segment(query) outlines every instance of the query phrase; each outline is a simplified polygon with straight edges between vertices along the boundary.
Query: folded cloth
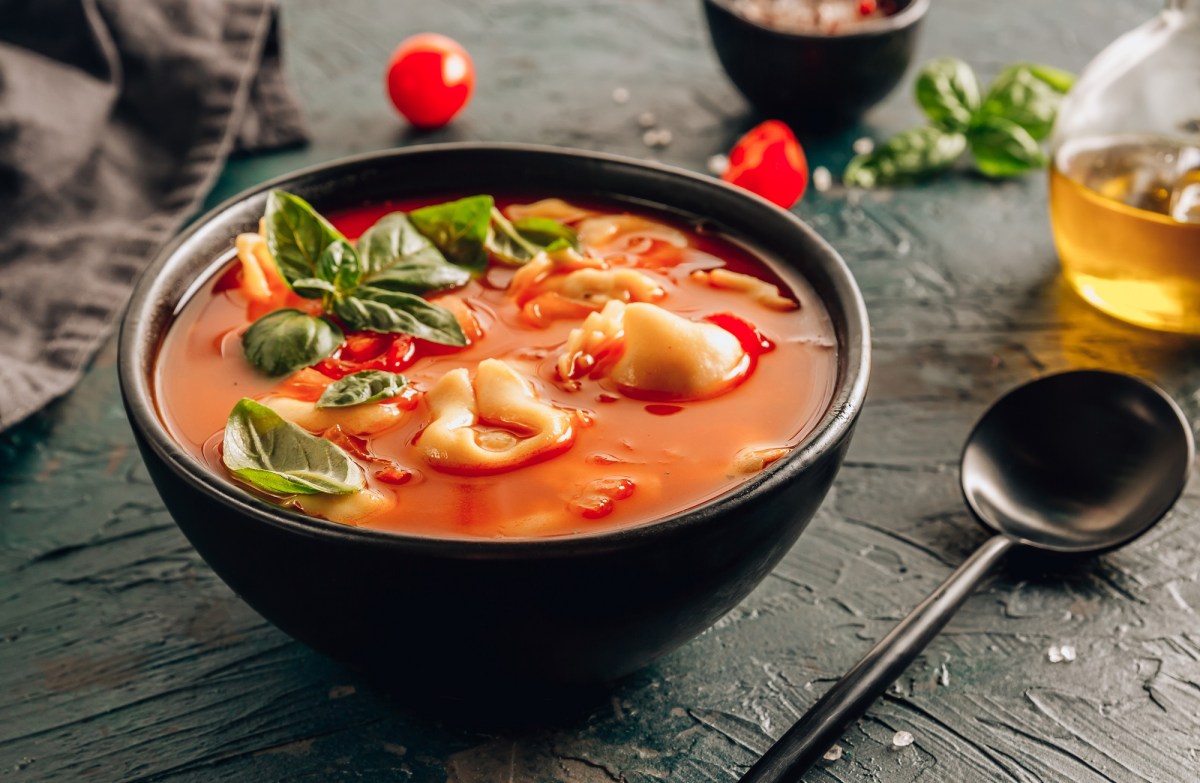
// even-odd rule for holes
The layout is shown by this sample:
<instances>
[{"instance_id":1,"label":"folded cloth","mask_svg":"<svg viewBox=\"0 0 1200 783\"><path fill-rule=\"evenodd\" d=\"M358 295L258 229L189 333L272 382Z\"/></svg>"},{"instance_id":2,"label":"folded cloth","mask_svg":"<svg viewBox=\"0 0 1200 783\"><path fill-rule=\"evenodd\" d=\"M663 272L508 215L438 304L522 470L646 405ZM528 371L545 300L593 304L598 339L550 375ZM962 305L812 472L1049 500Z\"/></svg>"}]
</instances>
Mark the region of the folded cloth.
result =
<instances>
[{"instance_id":1,"label":"folded cloth","mask_svg":"<svg viewBox=\"0 0 1200 783\"><path fill-rule=\"evenodd\" d=\"M138 272L204 200L231 149L287 145L305 139L302 118L282 76L275 33L276 5L267 0L0 0L0 430L13 425L70 389L111 330Z\"/></svg>"}]
</instances>

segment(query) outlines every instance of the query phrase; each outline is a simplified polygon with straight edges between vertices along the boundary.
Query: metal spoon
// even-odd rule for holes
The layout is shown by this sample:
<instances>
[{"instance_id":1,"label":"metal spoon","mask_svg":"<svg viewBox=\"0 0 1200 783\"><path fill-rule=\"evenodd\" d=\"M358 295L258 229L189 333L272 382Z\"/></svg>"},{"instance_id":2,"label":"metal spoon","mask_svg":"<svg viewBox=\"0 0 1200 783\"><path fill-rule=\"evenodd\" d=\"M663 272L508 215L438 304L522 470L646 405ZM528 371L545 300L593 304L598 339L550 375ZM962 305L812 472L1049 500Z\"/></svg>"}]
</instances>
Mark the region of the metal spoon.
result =
<instances>
[{"instance_id":1,"label":"metal spoon","mask_svg":"<svg viewBox=\"0 0 1200 783\"><path fill-rule=\"evenodd\" d=\"M1170 509L1184 488L1195 452L1191 429L1178 406L1161 390L1140 378L1088 369L1043 377L1011 391L986 411L969 436L961 458L961 481L964 498L977 521L995 534L871 650L742 776L741 783L795 783L916 657L994 565L1013 547L1067 555L1095 554L1122 546L1148 530Z\"/></svg>"}]
</instances>

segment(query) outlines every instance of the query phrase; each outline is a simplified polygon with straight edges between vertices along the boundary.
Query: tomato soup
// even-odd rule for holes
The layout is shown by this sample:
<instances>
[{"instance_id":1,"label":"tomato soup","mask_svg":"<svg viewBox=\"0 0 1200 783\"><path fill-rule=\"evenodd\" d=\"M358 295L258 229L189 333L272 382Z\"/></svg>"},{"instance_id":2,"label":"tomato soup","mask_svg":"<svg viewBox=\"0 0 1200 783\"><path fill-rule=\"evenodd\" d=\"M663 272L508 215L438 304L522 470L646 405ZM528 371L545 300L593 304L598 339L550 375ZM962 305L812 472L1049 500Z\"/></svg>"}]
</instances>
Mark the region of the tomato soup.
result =
<instances>
[{"instance_id":1,"label":"tomato soup","mask_svg":"<svg viewBox=\"0 0 1200 783\"><path fill-rule=\"evenodd\" d=\"M614 204L570 204L554 199L459 201L440 210L428 202L385 204L319 218L301 200L274 194L260 233L231 238L230 255L181 307L159 351L155 379L156 407L173 438L218 474L278 504L342 523L420 535L486 538L556 536L638 525L688 509L727 492L799 444L827 410L834 388L838 352L829 315L806 281L726 237L674 216Z\"/></svg>"}]
</instances>

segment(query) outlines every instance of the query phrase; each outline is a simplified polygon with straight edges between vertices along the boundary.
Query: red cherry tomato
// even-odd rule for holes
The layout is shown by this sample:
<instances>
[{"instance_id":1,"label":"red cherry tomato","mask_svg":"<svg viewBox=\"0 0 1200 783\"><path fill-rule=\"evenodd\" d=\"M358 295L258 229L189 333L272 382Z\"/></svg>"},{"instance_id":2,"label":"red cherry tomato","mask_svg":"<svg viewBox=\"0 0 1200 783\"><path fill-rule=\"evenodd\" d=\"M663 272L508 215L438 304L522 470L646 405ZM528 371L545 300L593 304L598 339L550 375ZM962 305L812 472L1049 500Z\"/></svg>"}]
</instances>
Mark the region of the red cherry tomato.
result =
<instances>
[{"instance_id":1,"label":"red cherry tomato","mask_svg":"<svg viewBox=\"0 0 1200 783\"><path fill-rule=\"evenodd\" d=\"M735 145L729 155L729 165L721 179L751 191L786 209L794 205L804 194L808 179L806 158L798 141L788 126L777 120L768 120L746 133Z\"/></svg>"},{"instance_id":2,"label":"red cherry tomato","mask_svg":"<svg viewBox=\"0 0 1200 783\"><path fill-rule=\"evenodd\" d=\"M406 39L395 50L389 63L386 79L390 99L397 110L414 126L428 129L440 127L449 122L467 103L473 91L475 74L472 60L464 48L454 40L436 33L422 33Z\"/></svg>"}]
</instances>

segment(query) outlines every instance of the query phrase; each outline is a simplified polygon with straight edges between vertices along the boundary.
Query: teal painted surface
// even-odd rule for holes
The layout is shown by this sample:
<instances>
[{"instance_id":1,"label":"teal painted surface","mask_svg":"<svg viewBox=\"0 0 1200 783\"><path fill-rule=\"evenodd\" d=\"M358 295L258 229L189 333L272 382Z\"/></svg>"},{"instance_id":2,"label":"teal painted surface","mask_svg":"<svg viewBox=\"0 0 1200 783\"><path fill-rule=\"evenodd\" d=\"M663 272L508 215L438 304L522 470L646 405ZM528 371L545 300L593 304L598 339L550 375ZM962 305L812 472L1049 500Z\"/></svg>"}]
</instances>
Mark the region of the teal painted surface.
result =
<instances>
[{"instance_id":1,"label":"teal painted surface","mask_svg":"<svg viewBox=\"0 0 1200 783\"><path fill-rule=\"evenodd\" d=\"M1061 282L1049 234L1042 176L998 184L962 173L911 190L810 193L796 209L845 255L865 291L874 329L875 361L871 394L846 466L819 516L771 578L712 630L568 716L549 716L536 727L480 726L469 713L435 719L409 712L266 624L209 572L167 517L136 455L117 391L111 343L73 394L0 439L0 779L20 781L399 781L477 783L732 781L837 677L983 538L960 504L956 471L960 443L988 401L1018 382L1061 368L1106 366L1152 377L1174 395L1194 421L1200 408L1197 343L1125 327L1089 309ZM844 738L844 756L810 773L807 781L1185 781L1200 778L1200 486L1194 484L1168 520L1130 548L1063 574L1011 570L979 592L884 700ZM356 152L444 140L528 141L652 157L697 171L755 121L718 69L701 26L698 4L647 0L401 3L394 0L294 1L283 8L288 61L315 132L309 147L231 161L209 203L282 172ZM1077 70L1110 39L1155 11L1154 0L1107 2L935 2L920 56L962 55L987 78L1009 62L1027 58ZM473 53L480 73L477 96L457 123L420 136L406 131L382 96L382 69L395 42L420 29L450 33ZM862 127L807 144L811 162L839 171L858 136L884 137L920 119L906 91L871 112ZM638 116L648 110L674 135L670 146L653 152L642 145ZM1048 647L1074 645L1075 662L1051 664ZM895 751L890 740L897 729L913 733L914 746ZM630 90L628 104L612 102L617 86Z\"/></svg>"}]
</instances>

